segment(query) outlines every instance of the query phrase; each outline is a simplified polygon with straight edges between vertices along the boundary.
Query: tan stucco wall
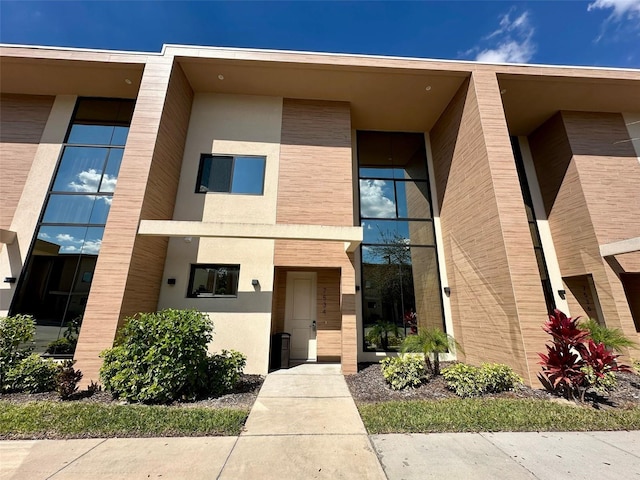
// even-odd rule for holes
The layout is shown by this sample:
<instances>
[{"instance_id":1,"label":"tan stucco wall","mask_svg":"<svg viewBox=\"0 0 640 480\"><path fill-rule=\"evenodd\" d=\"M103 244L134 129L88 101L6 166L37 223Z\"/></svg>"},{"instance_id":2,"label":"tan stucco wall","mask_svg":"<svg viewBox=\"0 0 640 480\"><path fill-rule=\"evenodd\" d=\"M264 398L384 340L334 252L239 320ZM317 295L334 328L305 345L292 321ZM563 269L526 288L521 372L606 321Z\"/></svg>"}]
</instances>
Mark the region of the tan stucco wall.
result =
<instances>
[{"instance_id":1,"label":"tan stucco wall","mask_svg":"<svg viewBox=\"0 0 640 480\"><path fill-rule=\"evenodd\" d=\"M280 146L282 99L274 97L246 96L211 94L195 94L193 104L173 220L192 220L208 222L221 222L275 224ZM208 313L214 324L214 338L209 350L235 349L247 355L246 373L267 373L268 366L273 280L274 240L220 238L186 238L178 237L170 240L168 248L158 308L193 308ZM264 195L199 194L195 192L200 156L204 153L250 155L266 156ZM196 263L240 264L238 298L187 298L190 265ZM167 278L176 278L176 285L167 285ZM260 285L256 288L250 283L256 278Z\"/></svg>"},{"instance_id":2,"label":"tan stucco wall","mask_svg":"<svg viewBox=\"0 0 640 480\"><path fill-rule=\"evenodd\" d=\"M61 95L56 97L50 112L28 174L9 229L17 234L16 240L11 244L0 247L0 277L19 277L27 255L47 193L50 183L56 167L75 104L76 96L68 95ZM17 284L0 283L0 316L6 315L10 306Z\"/></svg>"}]
</instances>

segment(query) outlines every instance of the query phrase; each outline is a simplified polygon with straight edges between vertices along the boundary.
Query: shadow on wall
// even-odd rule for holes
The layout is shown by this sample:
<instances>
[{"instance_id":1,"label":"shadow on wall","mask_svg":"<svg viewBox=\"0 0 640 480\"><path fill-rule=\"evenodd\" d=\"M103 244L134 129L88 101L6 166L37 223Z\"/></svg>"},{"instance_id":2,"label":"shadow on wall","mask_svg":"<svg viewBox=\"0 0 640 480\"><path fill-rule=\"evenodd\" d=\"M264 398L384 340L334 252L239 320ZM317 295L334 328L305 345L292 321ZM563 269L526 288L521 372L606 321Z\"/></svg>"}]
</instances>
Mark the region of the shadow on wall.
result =
<instances>
[{"instance_id":1,"label":"shadow on wall","mask_svg":"<svg viewBox=\"0 0 640 480\"><path fill-rule=\"evenodd\" d=\"M438 187L436 191L438 204L442 207L455 152L466 101L468 94L470 80L466 79L460 87L458 91L434 126L430 134L432 148L435 182Z\"/></svg>"},{"instance_id":2,"label":"shadow on wall","mask_svg":"<svg viewBox=\"0 0 640 480\"><path fill-rule=\"evenodd\" d=\"M456 290L451 296L452 302L457 304L458 318L463 319L463 323L457 322L460 330L455 332L456 338L464 347L466 360L471 362L488 361L495 361L504 362L505 358L524 359L524 349L516 311L510 312L505 309L505 305L514 305L513 293L511 289L501 295L495 288L495 282L485 276L481 269L457 242L453 239L452 251ZM500 345L500 354L493 359L493 352L486 350L488 338L495 345ZM486 356L478 358L478 352L483 352ZM467 307L466 311L462 309L463 305ZM508 294L511 298L504 298ZM545 319L543 314L540 319ZM460 297L464 295L466 300Z\"/></svg>"},{"instance_id":3,"label":"shadow on wall","mask_svg":"<svg viewBox=\"0 0 640 480\"><path fill-rule=\"evenodd\" d=\"M213 313L271 313L272 309L272 291L251 291L249 292L238 292L237 297L227 299L222 297L202 298L189 298L186 306L197 309L204 312Z\"/></svg>"}]
</instances>

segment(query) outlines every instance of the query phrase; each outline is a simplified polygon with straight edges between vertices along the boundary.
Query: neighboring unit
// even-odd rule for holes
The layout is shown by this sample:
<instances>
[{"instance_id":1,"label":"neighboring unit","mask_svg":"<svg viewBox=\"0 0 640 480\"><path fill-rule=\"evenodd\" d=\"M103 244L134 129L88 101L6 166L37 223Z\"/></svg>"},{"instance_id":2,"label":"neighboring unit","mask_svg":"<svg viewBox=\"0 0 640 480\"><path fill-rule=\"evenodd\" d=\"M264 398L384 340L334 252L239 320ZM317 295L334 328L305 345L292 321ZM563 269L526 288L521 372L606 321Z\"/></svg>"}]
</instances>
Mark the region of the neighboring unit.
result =
<instances>
[{"instance_id":1,"label":"neighboring unit","mask_svg":"<svg viewBox=\"0 0 640 480\"><path fill-rule=\"evenodd\" d=\"M26 313L36 317L38 351L54 356L74 356L87 381L98 379L101 351L112 346L123 320L136 312L170 308L193 308L210 314L216 328L211 350L236 349L248 355L247 373L267 373L273 345L287 349L292 361L340 361L344 374L356 373L358 362L375 361L397 350L403 338L423 328L444 328L464 347L457 357L471 363L498 362L509 364L530 384L535 382L546 337L541 327L553 307L573 316L584 315L640 341L640 70L486 64L415 59L166 45L160 54L3 45L0 49L0 279L0 315Z\"/></svg>"}]
</instances>

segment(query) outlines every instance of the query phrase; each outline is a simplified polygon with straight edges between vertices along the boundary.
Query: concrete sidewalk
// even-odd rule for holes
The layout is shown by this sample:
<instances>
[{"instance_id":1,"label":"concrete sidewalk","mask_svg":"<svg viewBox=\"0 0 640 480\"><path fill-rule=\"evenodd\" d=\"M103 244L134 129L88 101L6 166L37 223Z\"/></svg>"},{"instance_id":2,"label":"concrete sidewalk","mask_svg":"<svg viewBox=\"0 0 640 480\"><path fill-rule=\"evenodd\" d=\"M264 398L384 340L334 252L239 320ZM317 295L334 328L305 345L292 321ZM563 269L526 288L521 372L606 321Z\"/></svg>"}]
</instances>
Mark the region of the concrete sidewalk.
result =
<instances>
[{"instance_id":1,"label":"concrete sidewalk","mask_svg":"<svg viewBox=\"0 0 640 480\"><path fill-rule=\"evenodd\" d=\"M0 480L81 479L101 480L122 479L287 479L421 479L436 478L459 479L613 479L640 478L640 432L536 433L424 434L367 435L338 365L299 365L268 375L247 421L245 430L239 437L55 440L21 441L0 441Z\"/></svg>"}]
</instances>

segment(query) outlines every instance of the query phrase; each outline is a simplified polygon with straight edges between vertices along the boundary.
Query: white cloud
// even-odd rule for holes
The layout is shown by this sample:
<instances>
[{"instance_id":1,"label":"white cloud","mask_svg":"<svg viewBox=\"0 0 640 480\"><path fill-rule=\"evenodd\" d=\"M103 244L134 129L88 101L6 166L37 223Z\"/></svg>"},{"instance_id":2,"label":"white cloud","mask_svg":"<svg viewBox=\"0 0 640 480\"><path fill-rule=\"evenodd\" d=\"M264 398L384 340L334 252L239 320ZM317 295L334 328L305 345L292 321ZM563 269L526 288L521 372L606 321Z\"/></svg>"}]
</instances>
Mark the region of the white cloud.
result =
<instances>
[{"instance_id":1,"label":"white cloud","mask_svg":"<svg viewBox=\"0 0 640 480\"><path fill-rule=\"evenodd\" d=\"M640 0L596 0L589 4L587 8L589 12L596 10L613 10L609 16L604 21L601 26L601 30L594 42L598 42L604 37L608 30L610 25L616 24L611 40L618 41L629 38L630 34L634 36L640 31Z\"/></svg>"},{"instance_id":2,"label":"white cloud","mask_svg":"<svg viewBox=\"0 0 640 480\"><path fill-rule=\"evenodd\" d=\"M46 232L41 232L38 234L38 238L42 239L47 240L51 238Z\"/></svg>"},{"instance_id":3,"label":"white cloud","mask_svg":"<svg viewBox=\"0 0 640 480\"><path fill-rule=\"evenodd\" d=\"M73 181L68 185L73 191L80 192L97 192L100 186L100 182L102 177L102 186L101 191L106 192L114 192L118 177L105 174L104 177L95 169L88 169L90 170L80 172L77 176L78 181Z\"/></svg>"},{"instance_id":4,"label":"white cloud","mask_svg":"<svg viewBox=\"0 0 640 480\"><path fill-rule=\"evenodd\" d=\"M62 243L71 243L82 244L84 240L76 240L72 235L66 234L60 234L56 235L56 240Z\"/></svg>"},{"instance_id":5,"label":"white cloud","mask_svg":"<svg viewBox=\"0 0 640 480\"><path fill-rule=\"evenodd\" d=\"M387 183L383 180L360 180L360 197L361 213L363 217L386 218L394 218L396 214L396 209L394 201L390 198L386 197L383 188Z\"/></svg>"},{"instance_id":6,"label":"white cloud","mask_svg":"<svg viewBox=\"0 0 640 480\"><path fill-rule=\"evenodd\" d=\"M590 11L598 9L602 9L604 10L612 8L613 9L612 16L618 19L626 18L631 19L635 17L640 17L640 0L597 0L589 4L587 10Z\"/></svg>"},{"instance_id":7,"label":"white cloud","mask_svg":"<svg viewBox=\"0 0 640 480\"><path fill-rule=\"evenodd\" d=\"M89 169L89 170L80 172L77 176L79 183L73 181L69 183L69 187L74 191L79 192L97 192L101 176L95 169Z\"/></svg>"},{"instance_id":8,"label":"white cloud","mask_svg":"<svg viewBox=\"0 0 640 480\"><path fill-rule=\"evenodd\" d=\"M98 254L100 250L101 246L101 239L97 239L99 240L89 240L85 241L83 246L82 249L82 253L89 254Z\"/></svg>"},{"instance_id":9,"label":"white cloud","mask_svg":"<svg viewBox=\"0 0 640 480\"><path fill-rule=\"evenodd\" d=\"M536 46L532 39L536 29L531 25L529 10L524 12L512 19L515 9L513 8L499 18L499 27L481 40L480 44L466 51L461 55L466 56L476 54L475 60L492 63L526 63L530 61L536 50Z\"/></svg>"}]
</instances>

